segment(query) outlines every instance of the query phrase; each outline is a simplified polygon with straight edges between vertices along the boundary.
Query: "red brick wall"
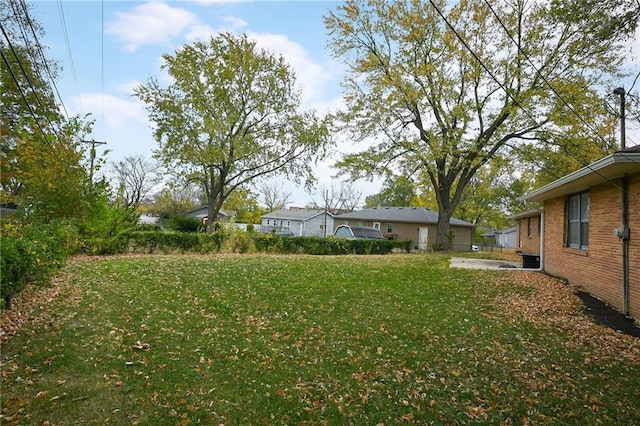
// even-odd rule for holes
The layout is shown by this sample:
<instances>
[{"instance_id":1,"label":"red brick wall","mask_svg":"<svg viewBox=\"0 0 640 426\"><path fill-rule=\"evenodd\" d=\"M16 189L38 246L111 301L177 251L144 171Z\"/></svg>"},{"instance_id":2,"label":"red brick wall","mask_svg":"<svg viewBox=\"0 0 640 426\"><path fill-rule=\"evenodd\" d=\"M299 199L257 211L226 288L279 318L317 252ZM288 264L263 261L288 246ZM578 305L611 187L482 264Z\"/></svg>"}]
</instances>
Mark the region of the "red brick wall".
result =
<instances>
[{"instance_id":1,"label":"red brick wall","mask_svg":"<svg viewBox=\"0 0 640 426\"><path fill-rule=\"evenodd\" d=\"M547 273L567 279L571 284L583 286L585 290L620 310L623 308L622 285L622 241L613 234L614 230L622 225L621 205L622 201L621 180L615 180L615 185L609 182L590 188L589 250L584 251L565 247L566 231L565 197L549 200L544 203L545 227L545 247L544 268ZM631 237L629 251L630 270L629 279L629 314L640 321L640 174L629 178L629 222L631 230Z\"/></svg>"},{"instance_id":2,"label":"red brick wall","mask_svg":"<svg viewBox=\"0 0 640 426\"><path fill-rule=\"evenodd\" d=\"M522 218L517 221L517 229L518 227L516 248L524 253L531 254L540 254L540 216L530 216L532 217ZM529 237L529 221L531 221L531 234Z\"/></svg>"}]
</instances>

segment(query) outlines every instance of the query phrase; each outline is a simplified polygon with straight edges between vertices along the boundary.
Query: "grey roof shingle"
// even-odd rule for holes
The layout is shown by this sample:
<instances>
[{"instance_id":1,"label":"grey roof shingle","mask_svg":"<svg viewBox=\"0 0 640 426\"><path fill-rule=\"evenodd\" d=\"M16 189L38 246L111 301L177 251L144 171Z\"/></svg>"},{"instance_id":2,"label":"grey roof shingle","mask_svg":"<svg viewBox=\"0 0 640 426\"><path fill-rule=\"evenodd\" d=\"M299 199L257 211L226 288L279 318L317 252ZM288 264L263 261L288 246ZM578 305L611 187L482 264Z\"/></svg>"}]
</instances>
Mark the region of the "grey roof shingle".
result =
<instances>
[{"instance_id":1,"label":"grey roof shingle","mask_svg":"<svg viewBox=\"0 0 640 426\"><path fill-rule=\"evenodd\" d=\"M350 219L376 221L414 223L437 224L439 215L438 212L422 207L375 207L372 208L346 213L336 216L336 219ZM473 227L473 224L456 218L451 218L450 223L452 225L466 227Z\"/></svg>"},{"instance_id":2,"label":"grey roof shingle","mask_svg":"<svg viewBox=\"0 0 640 426\"><path fill-rule=\"evenodd\" d=\"M262 218L269 219L278 219L295 220L299 220L303 221L324 213L326 211L323 209L302 209L296 210L284 209L274 211L262 216ZM332 213L327 213L330 215Z\"/></svg>"}]
</instances>

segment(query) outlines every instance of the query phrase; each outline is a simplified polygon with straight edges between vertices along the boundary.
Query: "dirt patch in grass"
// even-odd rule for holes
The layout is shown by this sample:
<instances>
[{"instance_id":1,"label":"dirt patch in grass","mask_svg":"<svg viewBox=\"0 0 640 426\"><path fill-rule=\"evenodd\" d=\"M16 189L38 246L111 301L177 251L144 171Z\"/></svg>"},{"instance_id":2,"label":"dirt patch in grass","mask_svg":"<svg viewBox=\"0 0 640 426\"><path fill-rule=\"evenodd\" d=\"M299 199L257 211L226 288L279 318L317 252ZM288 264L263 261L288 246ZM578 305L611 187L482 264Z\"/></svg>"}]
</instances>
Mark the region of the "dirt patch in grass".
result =
<instances>
[{"instance_id":1,"label":"dirt patch in grass","mask_svg":"<svg viewBox=\"0 0 640 426\"><path fill-rule=\"evenodd\" d=\"M584 291L578 291L576 294L582 301L584 305L584 312L588 315L594 318L597 322L618 332L640 338L640 327L635 323L633 319L623 314L604 302Z\"/></svg>"}]
</instances>

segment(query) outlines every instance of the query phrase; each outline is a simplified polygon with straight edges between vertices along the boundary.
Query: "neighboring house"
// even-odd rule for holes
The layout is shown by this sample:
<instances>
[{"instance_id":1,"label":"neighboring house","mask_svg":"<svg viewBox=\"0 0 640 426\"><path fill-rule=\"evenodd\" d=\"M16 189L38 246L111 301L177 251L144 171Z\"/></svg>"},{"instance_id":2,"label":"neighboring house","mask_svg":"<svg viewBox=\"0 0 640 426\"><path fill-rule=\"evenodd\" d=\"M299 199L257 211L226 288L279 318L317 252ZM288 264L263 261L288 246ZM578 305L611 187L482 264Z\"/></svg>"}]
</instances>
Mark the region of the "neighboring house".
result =
<instances>
[{"instance_id":1,"label":"neighboring house","mask_svg":"<svg viewBox=\"0 0 640 426\"><path fill-rule=\"evenodd\" d=\"M272 232L285 235L306 236L314 236L325 237L332 234L334 223L334 216L323 209L282 209L266 214L261 217L261 232L267 233Z\"/></svg>"},{"instance_id":2,"label":"neighboring house","mask_svg":"<svg viewBox=\"0 0 640 426\"><path fill-rule=\"evenodd\" d=\"M497 247L508 248L515 248L517 241L517 226L507 228L503 229L494 231L494 236Z\"/></svg>"},{"instance_id":3,"label":"neighboring house","mask_svg":"<svg viewBox=\"0 0 640 426\"><path fill-rule=\"evenodd\" d=\"M510 219L515 220L517 229L516 236L517 236L516 243L517 252L523 257L523 267L528 268L540 268L540 258L541 248L540 248L542 224L541 219L541 209L531 209L511 216Z\"/></svg>"},{"instance_id":4,"label":"neighboring house","mask_svg":"<svg viewBox=\"0 0 640 426\"><path fill-rule=\"evenodd\" d=\"M138 222L139 224L154 225L158 224L160 220L160 217L156 216L154 216L150 213L146 213L139 216Z\"/></svg>"},{"instance_id":5,"label":"neighboring house","mask_svg":"<svg viewBox=\"0 0 640 426\"><path fill-rule=\"evenodd\" d=\"M640 146L614 153L526 195L523 200L543 203L542 222L542 269L549 274L565 278L570 284L581 286L588 292L628 315L640 321Z\"/></svg>"},{"instance_id":6,"label":"neighboring house","mask_svg":"<svg viewBox=\"0 0 640 426\"><path fill-rule=\"evenodd\" d=\"M199 219L203 224L207 223L208 219L208 206L203 206L199 208L188 212L186 214L187 217L193 217ZM230 211L220 210L217 215L218 220L222 222L228 222L232 220L235 216L235 211Z\"/></svg>"},{"instance_id":7,"label":"neighboring house","mask_svg":"<svg viewBox=\"0 0 640 426\"><path fill-rule=\"evenodd\" d=\"M348 225L367 226L379 229L386 238L402 240L411 239L414 243L414 248L421 250L431 250L436 240L438 213L429 209L420 207L376 207L334 216L336 226L344 224ZM454 250L470 252L474 225L470 223L452 217L450 223Z\"/></svg>"}]
</instances>

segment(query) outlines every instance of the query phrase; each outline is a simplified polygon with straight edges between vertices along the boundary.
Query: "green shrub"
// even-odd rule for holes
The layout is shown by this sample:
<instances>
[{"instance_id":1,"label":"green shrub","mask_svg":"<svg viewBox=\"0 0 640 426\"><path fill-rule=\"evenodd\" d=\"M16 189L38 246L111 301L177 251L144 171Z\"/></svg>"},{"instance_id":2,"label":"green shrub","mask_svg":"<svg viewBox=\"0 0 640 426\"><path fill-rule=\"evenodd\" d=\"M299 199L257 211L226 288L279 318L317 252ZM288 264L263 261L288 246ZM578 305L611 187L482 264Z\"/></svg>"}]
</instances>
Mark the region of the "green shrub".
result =
<instances>
[{"instance_id":1,"label":"green shrub","mask_svg":"<svg viewBox=\"0 0 640 426\"><path fill-rule=\"evenodd\" d=\"M301 254L324 255L357 254L389 254L395 249L410 251L412 242L408 240L403 241L342 239L331 236L327 237L306 237L257 233L250 233L237 229L220 227L215 233L191 233L167 231L134 231L129 236L129 251L143 253L184 253L189 252L212 253L222 252L231 253L248 253Z\"/></svg>"},{"instance_id":2,"label":"green shrub","mask_svg":"<svg viewBox=\"0 0 640 426\"><path fill-rule=\"evenodd\" d=\"M251 234L242 230L231 228L225 233L221 242L221 251L235 253L251 253L255 252L255 245Z\"/></svg>"},{"instance_id":3,"label":"green shrub","mask_svg":"<svg viewBox=\"0 0 640 426\"><path fill-rule=\"evenodd\" d=\"M20 292L28 282L40 286L49 284L51 276L64 265L68 255L77 251L79 244L78 234L75 227L65 224L33 224L25 225L4 223L2 227L2 244L0 244L0 292L5 308L9 309L12 297Z\"/></svg>"},{"instance_id":4,"label":"green shrub","mask_svg":"<svg viewBox=\"0 0 640 426\"><path fill-rule=\"evenodd\" d=\"M134 228L135 231L161 231L162 227L158 224L142 223L138 223Z\"/></svg>"},{"instance_id":5,"label":"green shrub","mask_svg":"<svg viewBox=\"0 0 640 426\"><path fill-rule=\"evenodd\" d=\"M3 308L10 309L12 297L23 289L27 280L28 272L32 266L32 258L29 254L30 252L29 242L24 239L13 236L7 236L3 234L0 246L0 293L2 297Z\"/></svg>"},{"instance_id":6,"label":"green shrub","mask_svg":"<svg viewBox=\"0 0 640 426\"><path fill-rule=\"evenodd\" d=\"M89 254L113 254L126 252L128 246L129 234L137 225L139 215L131 209L122 209L108 206L107 204L98 206L94 216L82 223L80 231L83 238L84 244L83 250Z\"/></svg>"},{"instance_id":7,"label":"green shrub","mask_svg":"<svg viewBox=\"0 0 640 426\"><path fill-rule=\"evenodd\" d=\"M168 221L167 226L171 231L190 233L195 233L201 231L203 227L201 221L197 218L182 216L172 216Z\"/></svg>"},{"instance_id":8,"label":"green shrub","mask_svg":"<svg viewBox=\"0 0 640 426\"><path fill-rule=\"evenodd\" d=\"M200 243L199 247L199 251L203 253L216 253L221 252L223 243L224 243L226 236L225 230L218 229L217 231L212 233L208 232L207 233L199 234L199 239Z\"/></svg>"},{"instance_id":9,"label":"green shrub","mask_svg":"<svg viewBox=\"0 0 640 426\"><path fill-rule=\"evenodd\" d=\"M261 233L257 233L253 235L254 246L257 252L266 253L278 253L282 251L282 237L276 234L270 233L265 234Z\"/></svg>"},{"instance_id":10,"label":"green shrub","mask_svg":"<svg viewBox=\"0 0 640 426\"><path fill-rule=\"evenodd\" d=\"M201 234L169 231L134 231L128 234L128 251L136 253L162 253L166 254L175 253L184 253L201 251Z\"/></svg>"}]
</instances>

